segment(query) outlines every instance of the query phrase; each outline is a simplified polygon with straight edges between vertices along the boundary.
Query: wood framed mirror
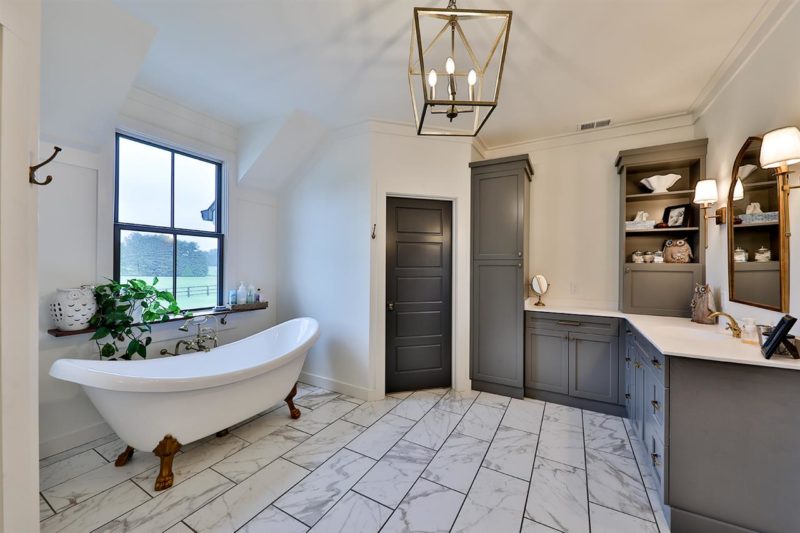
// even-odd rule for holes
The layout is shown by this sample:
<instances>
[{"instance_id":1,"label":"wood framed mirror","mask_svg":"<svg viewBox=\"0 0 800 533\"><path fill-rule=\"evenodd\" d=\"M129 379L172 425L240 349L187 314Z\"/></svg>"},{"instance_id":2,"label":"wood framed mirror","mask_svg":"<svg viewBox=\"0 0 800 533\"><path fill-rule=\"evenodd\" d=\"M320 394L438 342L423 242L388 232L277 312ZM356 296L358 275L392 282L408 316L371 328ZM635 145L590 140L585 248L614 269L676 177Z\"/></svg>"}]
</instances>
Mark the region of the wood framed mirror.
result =
<instances>
[{"instance_id":1,"label":"wood framed mirror","mask_svg":"<svg viewBox=\"0 0 800 533\"><path fill-rule=\"evenodd\" d=\"M772 169L763 169L759 164L761 137L749 137L742 146L733 165L727 213L729 301L782 312L788 312L789 277L789 244L786 212L788 195L781 182L782 178Z\"/></svg>"}]
</instances>

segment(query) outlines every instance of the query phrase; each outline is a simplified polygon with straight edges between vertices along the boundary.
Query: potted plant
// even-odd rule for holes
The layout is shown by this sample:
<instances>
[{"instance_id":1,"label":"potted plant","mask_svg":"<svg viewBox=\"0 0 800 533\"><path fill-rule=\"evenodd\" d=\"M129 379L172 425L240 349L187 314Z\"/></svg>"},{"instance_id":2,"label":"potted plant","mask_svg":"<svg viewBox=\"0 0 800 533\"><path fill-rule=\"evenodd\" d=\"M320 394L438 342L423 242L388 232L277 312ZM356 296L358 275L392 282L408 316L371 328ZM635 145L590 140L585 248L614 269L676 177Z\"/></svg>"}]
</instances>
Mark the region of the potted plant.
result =
<instances>
[{"instance_id":1,"label":"potted plant","mask_svg":"<svg viewBox=\"0 0 800 533\"><path fill-rule=\"evenodd\" d=\"M97 312L90 321L90 325L97 330L91 338L97 345L101 358L130 360L134 355L147 358L147 347L152 343L150 324L169 320L171 316L181 314L190 315L181 311L173 295L169 292L157 289L158 278L154 278L151 284L139 279L131 279L123 283L111 280L106 284L97 286L94 291L97 304Z\"/></svg>"}]
</instances>

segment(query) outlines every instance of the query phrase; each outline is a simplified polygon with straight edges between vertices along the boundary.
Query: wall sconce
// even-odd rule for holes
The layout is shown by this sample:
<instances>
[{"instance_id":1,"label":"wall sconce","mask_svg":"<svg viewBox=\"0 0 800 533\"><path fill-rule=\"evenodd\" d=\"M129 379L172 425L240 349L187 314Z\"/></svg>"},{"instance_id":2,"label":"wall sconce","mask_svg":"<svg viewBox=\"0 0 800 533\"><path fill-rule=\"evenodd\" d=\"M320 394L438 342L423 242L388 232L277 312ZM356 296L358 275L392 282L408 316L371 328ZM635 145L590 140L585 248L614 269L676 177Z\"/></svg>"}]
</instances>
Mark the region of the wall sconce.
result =
<instances>
[{"instance_id":1,"label":"wall sconce","mask_svg":"<svg viewBox=\"0 0 800 533\"><path fill-rule=\"evenodd\" d=\"M789 166L800 163L800 129L792 126L777 129L766 133L763 137L760 153L760 166L765 169L776 169L777 178L780 185L780 210L784 215L785 236L790 237L788 204L788 196L791 189L799 187L789 185Z\"/></svg>"},{"instance_id":2,"label":"wall sconce","mask_svg":"<svg viewBox=\"0 0 800 533\"><path fill-rule=\"evenodd\" d=\"M703 212L703 223L706 224L706 221L710 219L716 219L719 224L720 217L720 213L710 216L707 214L707 210L718 201L717 185L716 180L707 179L698 181L695 190L695 194L693 202L700 205ZM705 247L708 248L708 240L707 237Z\"/></svg>"}]
</instances>

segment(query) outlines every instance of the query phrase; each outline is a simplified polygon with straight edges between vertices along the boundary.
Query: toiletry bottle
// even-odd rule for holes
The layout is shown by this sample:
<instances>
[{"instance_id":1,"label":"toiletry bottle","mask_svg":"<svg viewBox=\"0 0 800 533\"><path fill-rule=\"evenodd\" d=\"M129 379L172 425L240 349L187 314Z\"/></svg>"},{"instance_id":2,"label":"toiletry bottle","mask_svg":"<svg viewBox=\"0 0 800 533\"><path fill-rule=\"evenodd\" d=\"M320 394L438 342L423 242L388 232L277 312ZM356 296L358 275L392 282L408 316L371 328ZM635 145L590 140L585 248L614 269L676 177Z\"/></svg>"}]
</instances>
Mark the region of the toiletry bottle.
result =
<instances>
[{"instance_id":1,"label":"toiletry bottle","mask_svg":"<svg viewBox=\"0 0 800 533\"><path fill-rule=\"evenodd\" d=\"M233 288L229 290L228 295L228 304L232 306L237 304L237 289Z\"/></svg>"},{"instance_id":2,"label":"toiletry bottle","mask_svg":"<svg viewBox=\"0 0 800 533\"><path fill-rule=\"evenodd\" d=\"M248 286L247 291L247 304L251 304L255 302L255 288L252 284Z\"/></svg>"},{"instance_id":3,"label":"toiletry bottle","mask_svg":"<svg viewBox=\"0 0 800 533\"><path fill-rule=\"evenodd\" d=\"M263 299L263 295L260 288L258 288L255 294L255 298L254 302L256 303L260 303L264 301Z\"/></svg>"},{"instance_id":4,"label":"toiletry bottle","mask_svg":"<svg viewBox=\"0 0 800 533\"><path fill-rule=\"evenodd\" d=\"M237 302L239 305L247 303L247 290L243 282L241 281L237 291Z\"/></svg>"}]
</instances>

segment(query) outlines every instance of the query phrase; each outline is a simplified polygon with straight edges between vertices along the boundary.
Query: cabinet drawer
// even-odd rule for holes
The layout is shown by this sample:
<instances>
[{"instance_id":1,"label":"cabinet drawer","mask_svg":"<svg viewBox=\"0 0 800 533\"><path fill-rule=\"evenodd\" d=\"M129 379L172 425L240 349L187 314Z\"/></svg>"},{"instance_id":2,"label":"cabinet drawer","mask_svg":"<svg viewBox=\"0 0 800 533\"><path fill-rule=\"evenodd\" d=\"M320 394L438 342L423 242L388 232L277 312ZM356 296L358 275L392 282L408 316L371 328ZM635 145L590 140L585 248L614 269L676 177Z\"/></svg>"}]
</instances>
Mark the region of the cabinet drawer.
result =
<instances>
[{"instance_id":1,"label":"cabinet drawer","mask_svg":"<svg viewBox=\"0 0 800 533\"><path fill-rule=\"evenodd\" d=\"M526 326L546 329L565 330L567 331L610 336L618 336L619 332L619 319L611 317L602 317L583 315L576 315L534 312L526 312Z\"/></svg>"},{"instance_id":2,"label":"cabinet drawer","mask_svg":"<svg viewBox=\"0 0 800 533\"><path fill-rule=\"evenodd\" d=\"M666 388L656 379L652 368L647 367L645 374L645 395L644 399L645 403L644 407L647 414L651 416L661 427L661 438L663 441L663 432L665 415L667 407L666 402Z\"/></svg>"},{"instance_id":3,"label":"cabinet drawer","mask_svg":"<svg viewBox=\"0 0 800 533\"><path fill-rule=\"evenodd\" d=\"M652 415L646 420L644 431L644 442L649 456L649 462L661 488L660 493L664 493L663 487L665 486L665 463L667 459L665 449L663 437L663 428Z\"/></svg>"}]
</instances>

